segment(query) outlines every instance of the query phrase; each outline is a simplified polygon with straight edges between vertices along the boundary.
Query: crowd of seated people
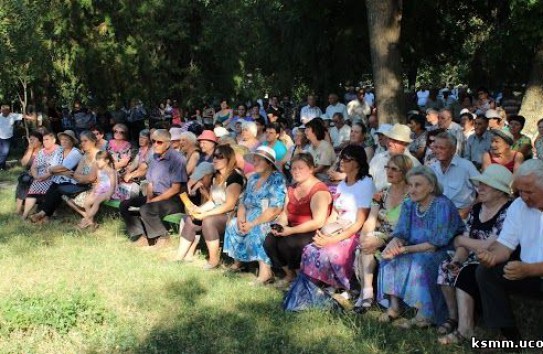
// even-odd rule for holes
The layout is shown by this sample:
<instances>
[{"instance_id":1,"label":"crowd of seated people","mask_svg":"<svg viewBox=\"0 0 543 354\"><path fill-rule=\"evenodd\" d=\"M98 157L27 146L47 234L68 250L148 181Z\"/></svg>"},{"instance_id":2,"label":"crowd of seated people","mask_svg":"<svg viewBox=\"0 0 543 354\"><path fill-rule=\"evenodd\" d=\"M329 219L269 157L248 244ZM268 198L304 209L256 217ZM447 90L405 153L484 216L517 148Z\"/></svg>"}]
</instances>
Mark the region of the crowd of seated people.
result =
<instances>
[{"instance_id":1,"label":"crowd of seated people","mask_svg":"<svg viewBox=\"0 0 543 354\"><path fill-rule=\"evenodd\" d=\"M120 200L119 211L133 246L152 250L168 249L172 243L164 217L173 214L183 213L174 260L181 263L192 262L201 237L204 241L209 256L203 270L213 270L227 264L229 272L239 272L251 261L259 265L253 285L289 289L301 273L334 297L353 302L355 312L362 314L381 305L385 310L379 319L404 329L437 326L439 343L446 345L463 341L472 336L478 314L485 318L485 325L500 329L507 338L520 337L507 297L510 292L526 292L542 297L543 255L541 245L540 219L543 208L543 164L540 160L541 136L533 144L521 133L525 122L521 116L505 117L483 94L476 104L455 115L455 110L431 104L409 112L407 123L376 125L375 111L364 99L365 92L361 89L353 102L339 103L337 95L330 95L330 105L321 111L310 95L307 106L301 108L302 123L294 125L282 115L282 108L271 100L267 111L256 104L249 109L242 103L232 110L224 99L216 113L188 120L176 106L171 109L173 126L160 119L136 133L123 123L114 124L110 140L102 127L77 131L31 133L21 164L24 168L17 185L17 212L34 224L47 224L63 201L81 216L78 229L96 229L98 209L109 199ZM414 308L415 316L410 319L402 317L406 308Z\"/></svg>"}]
</instances>

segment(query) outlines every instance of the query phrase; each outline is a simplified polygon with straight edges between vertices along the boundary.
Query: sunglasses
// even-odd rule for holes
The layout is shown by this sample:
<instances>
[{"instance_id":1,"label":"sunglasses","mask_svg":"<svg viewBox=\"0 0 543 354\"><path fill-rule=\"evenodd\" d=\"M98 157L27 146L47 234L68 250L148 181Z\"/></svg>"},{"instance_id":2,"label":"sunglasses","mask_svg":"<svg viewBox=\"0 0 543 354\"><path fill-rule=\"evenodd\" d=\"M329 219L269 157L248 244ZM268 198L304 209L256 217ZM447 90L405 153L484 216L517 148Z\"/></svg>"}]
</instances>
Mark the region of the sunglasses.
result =
<instances>
[{"instance_id":1,"label":"sunglasses","mask_svg":"<svg viewBox=\"0 0 543 354\"><path fill-rule=\"evenodd\" d=\"M218 153L214 153L216 154L213 154L213 158L216 159L221 160L225 158L223 154Z\"/></svg>"},{"instance_id":2,"label":"sunglasses","mask_svg":"<svg viewBox=\"0 0 543 354\"><path fill-rule=\"evenodd\" d=\"M121 130L114 130L114 134L115 133L125 134L125 131Z\"/></svg>"},{"instance_id":3,"label":"sunglasses","mask_svg":"<svg viewBox=\"0 0 543 354\"><path fill-rule=\"evenodd\" d=\"M355 160L354 158L346 156L342 156L341 159L342 161L347 162L351 162Z\"/></svg>"},{"instance_id":4,"label":"sunglasses","mask_svg":"<svg viewBox=\"0 0 543 354\"><path fill-rule=\"evenodd\" d=\"M165 143L164 141L156 140L153 139L152 142L154 144L161 145Z\"/></svg>"}]
</instances>

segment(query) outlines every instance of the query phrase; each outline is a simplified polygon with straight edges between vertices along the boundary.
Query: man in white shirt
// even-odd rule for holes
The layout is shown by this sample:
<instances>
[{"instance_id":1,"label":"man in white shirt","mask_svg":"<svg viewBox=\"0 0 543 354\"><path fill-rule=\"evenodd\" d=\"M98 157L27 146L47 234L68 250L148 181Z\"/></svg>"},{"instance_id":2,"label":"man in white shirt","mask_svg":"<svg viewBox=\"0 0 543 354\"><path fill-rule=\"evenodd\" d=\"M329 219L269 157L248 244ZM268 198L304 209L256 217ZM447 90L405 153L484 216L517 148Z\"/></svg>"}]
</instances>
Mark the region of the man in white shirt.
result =
<instances>
[{"instance_id":1,"label":"man in white shirt","mask_svg":"<svg viewBox=\"0 0 543 354\"><path fill-rule=\"evenodd\" d=\"M384 132L383 134L386 138L387 151L382 152L374 156L371 161L369 167L369 172L373 179L377 191L380 191L389 185L387 178L385 167L389 160L392 156L402 154L408 157L412 160L414 166L419 166L420 162L415 157L410 154L408 147L412 140L410 136L412 132L408 126L401 124L396 124L389 130Z\"/></svg>"},{"instance_id":2,"label":"man in white shirt","mask_svg":"<svg viewBox=\"0 0 543 354\"><path fill-rule=\"evenodd\" d=\"M365 91L362 87L358 92L358 98L348 103L347 109L349 120L353 123L361 121L367 125L367 118L371 113L371 108L369 104L365 100L365 95L366 95ZM344 117L348 117L345 114Z\"/></svg>"},{"instance_id":3,"label":"man in white shirt","mask_svg":"<svg viewBox=\"0 0 543 354\"><path fill-rule=\"evenodd\" d=\"M515 293L543 298L543 161L531 159L523 163L515 173L513 184L520 196L510 206L499 237L487 250L481 249L476 252L481 265L477 268L476 277L480 292L485 323L488 327L501 329L503 335L509 340L519 340L520 336L508 298L510 293ZM512 253L520 245L520 260L510 260Z\"/></svg>"},{"instance_id":4,"label":"man in white shirt","mask_svg":"<svg viewBox=\"0 0 543 354\"><path fill-rule=\"evenodd\" d=\"M349 144L350 139L351 127L345 123L343 115L341 113L337 113L332 117L332 121L335 125L330 130L330 137L332 141L333 146L335 150L339 150Z\"/></svg>"},{"instance_id":5,"label":"man in white shirt","mask_svg":"<svg viewBox=\"0 0 543 354\"><path fill-rule=\"evenodd\" d=\"M468 215L470 210L476 198L476 191L475 186L470 178L479 176L480 174L474 165L469 161L460 157L455 153L457 148L457 141L454 135L444 132L437 135L433 144L433 148L437 161L429 166L436 174L438 181L443 185L443 194L451 200L458 209L460 215L464 220Z\"/></svg>"},{"instance_id":6,"label":"man in white shirt","mask_svg":"<svg viewBox=\"0 0 543 354\"><path fill-rule=\"evenodd\" d=\"M330 93L328 97L329 105L326 109L325 113L328 117L332 117L336 113L342 113L345 118L347 115L347 109L345 105L339 102L339 98L337 94L333 93Z\"/></svg>"},{"instance_id":7,"label":"man in white shirt","mask_svg":"<svg viewBox=\"0 0 543 354\"><path fill-rule=\"evenodd\" d=\"M321 109L317 106L316 105L316 99L314 95L309 95L307 98L307 105L301 108L300 113L300 120L302 124L305 124L314 118L319 117L323 114L322 113Z\"/></svg>"},{"instance_id":8,"label":"man in white shirt","mask_svg":"<svg viewBox=\"0 0 543 354\"><path fill-rule=\"evenodd\" d=\"M11 113L9 105L2 105L0 108L0 170L6 169L6 161L10 152L11 142L13 135L13 127L15 122L24 119L22 114Z\"/></svg>"}]
</instances>

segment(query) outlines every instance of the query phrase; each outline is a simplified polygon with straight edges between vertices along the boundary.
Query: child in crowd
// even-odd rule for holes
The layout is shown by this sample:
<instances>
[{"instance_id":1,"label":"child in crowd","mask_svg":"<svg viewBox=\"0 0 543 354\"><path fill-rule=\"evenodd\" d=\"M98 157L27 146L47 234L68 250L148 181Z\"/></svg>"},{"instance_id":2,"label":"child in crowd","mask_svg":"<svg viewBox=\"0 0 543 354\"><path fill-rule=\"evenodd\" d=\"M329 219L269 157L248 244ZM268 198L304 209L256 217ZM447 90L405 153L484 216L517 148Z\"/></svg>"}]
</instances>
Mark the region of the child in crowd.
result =
<instances>
[{"instance_id":1,"label":"child in crowd","mask_svg":"<svg viewBox=\"0 0 543 354\"><path fill-rule=\"evenodd\" d=\"M96 228L97 226L94 220L94 217L97 213L102 202L109 200L114 193L117 187L117 174L114 167L114 161L110 153L105 151L101 151L96 154L97 180L93 187L92 191L87 196L84 203L84 210L83 218L78 225L79 228L85 228L89 227Z\"/></svg>"}]
</instances>

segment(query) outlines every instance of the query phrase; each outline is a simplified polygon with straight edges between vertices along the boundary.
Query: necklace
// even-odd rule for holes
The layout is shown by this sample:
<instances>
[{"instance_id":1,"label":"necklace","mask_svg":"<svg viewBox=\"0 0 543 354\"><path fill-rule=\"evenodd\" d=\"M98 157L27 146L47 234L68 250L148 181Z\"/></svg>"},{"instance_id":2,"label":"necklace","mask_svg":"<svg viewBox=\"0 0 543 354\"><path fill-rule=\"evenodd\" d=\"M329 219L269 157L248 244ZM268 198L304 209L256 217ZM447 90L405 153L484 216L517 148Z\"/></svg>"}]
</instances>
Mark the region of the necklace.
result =
<instances>
[{"instance_id":1,"label":"necklace","mask_svg":"<svg viewBox=\"0 0 543 354\"><path fill-rule=\"evenodd\" d=\"M420 218L424 218L428 212L431 208L435 200L435 196L422 213L420 210L420 203L417 202L415 212L416 212L416 216Z\"/></svg>"}]
</instances>

